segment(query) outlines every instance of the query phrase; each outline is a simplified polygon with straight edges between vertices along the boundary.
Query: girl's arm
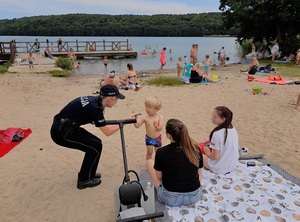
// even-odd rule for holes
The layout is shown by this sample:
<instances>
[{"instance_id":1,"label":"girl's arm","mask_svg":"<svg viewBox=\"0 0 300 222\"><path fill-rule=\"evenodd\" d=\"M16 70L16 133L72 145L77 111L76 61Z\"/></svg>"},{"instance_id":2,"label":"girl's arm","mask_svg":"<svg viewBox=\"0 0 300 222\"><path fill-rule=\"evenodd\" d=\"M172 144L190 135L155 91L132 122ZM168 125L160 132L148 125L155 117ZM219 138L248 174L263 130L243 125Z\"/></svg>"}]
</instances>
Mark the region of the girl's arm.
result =
<instances>
[{"instance_id":1,"label":"girl's arm","mask_svg":"<svg viewBox=\"0 0 300 222\"><path fill-rule=\"evenodd\" d=\"M162 172L160 171L156 171L156 175L158 180L161 181L162 179Z\"/></svg>"},{"instance_id":2,"label":"girl's arm","mask_svg":"<svg viewBox=\"0 0 300 222\"><path fill-rule=\"evenodd\" d=\"M215 160L219 160L220 156L220 152L221 151L217 150L211 148L212 149L211 152L209 147L205 146L204 149L205 153L210 159Z\"/></svg>"},{"instance_id":3,"label":"girl's arm","mask_svg":"<svg viewBox=\"0 0 300 222\"><path fill-rule=\"evenodd\" d=\"M201 183L202 179L202 172L203 168L199 168L198 171L200 183Z\"/></svg>"},{"instance_id":4,"label":"girl's arm","mask_svg":"<svg viewBox=\"0 0 300 222\"><path fill-rule=\"evenodd\" d=\"M143 124L145 121L145 117L141 117L136 123L134 123L135 128L140 128Z\"/></svg>"}]
</instances>

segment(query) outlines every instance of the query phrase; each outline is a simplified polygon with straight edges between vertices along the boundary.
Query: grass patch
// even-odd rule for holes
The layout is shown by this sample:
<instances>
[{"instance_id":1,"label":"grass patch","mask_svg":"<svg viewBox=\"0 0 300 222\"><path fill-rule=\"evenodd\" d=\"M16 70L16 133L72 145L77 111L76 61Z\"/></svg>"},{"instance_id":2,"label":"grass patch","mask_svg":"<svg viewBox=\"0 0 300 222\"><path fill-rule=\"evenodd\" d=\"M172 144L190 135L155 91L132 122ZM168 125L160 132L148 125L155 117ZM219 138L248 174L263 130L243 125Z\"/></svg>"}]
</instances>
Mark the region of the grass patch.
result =
<instances>
[{"instance_id":1,"label":"grass patch","mask_svg":"<svg viewBox=\"0 0 300 222\"><path fill-rule=\"evenodd\" d=\"M49 73L49 75L50 73L52 77L70 77L70 72L64 70L60 71L62 70L50 70Z\"/></svg>"},{"instance_id":2,"label":"grass patch","mask_svg":"<svg viewBox=\"0 0 300 222\"><path fill-rule=\"evenodd\" d=\"M262 59L264 60L260 60L261 66L264 66L268 64L272 64L272 67L275 68L276 72L282 76L291 77L300 77L300 66L298 66L293 63L286 63L288 64L280 63L274 63L269 59Z\"/></svg>"},{"instance_id":3,"label":"grass patch","mask_svg":"<svg viewBox=\"0 0 300 222\"><path fill-rule=\"evenodd\" d=\"M180 86L184 85L178 78L174 77L157 77L150 79L145 82L149 85L162 86Z\"/></svg>"},{"instance_id":4,"label":"grass patch","mask_svg":"<svg viewBox=\"0 0 300 222\"><path fill-rule=\"evenodd\" d=\"M9 64L3 64L5 65L1 65L0 68L0 74L3 74L7 72L9 68Z\"/></svg>"},{"instance_id":5,"label":"grass patch","mask_svg":"<svg viewBox=\"0 0 300 222\"><path fill-rule=\"evenodd\" d=\"M55 66L58 67L62 68L64 70L68 70L68 71L73 69L72 63L70 59L59 57L55 62Z\"/></svg>"}]
</instances>

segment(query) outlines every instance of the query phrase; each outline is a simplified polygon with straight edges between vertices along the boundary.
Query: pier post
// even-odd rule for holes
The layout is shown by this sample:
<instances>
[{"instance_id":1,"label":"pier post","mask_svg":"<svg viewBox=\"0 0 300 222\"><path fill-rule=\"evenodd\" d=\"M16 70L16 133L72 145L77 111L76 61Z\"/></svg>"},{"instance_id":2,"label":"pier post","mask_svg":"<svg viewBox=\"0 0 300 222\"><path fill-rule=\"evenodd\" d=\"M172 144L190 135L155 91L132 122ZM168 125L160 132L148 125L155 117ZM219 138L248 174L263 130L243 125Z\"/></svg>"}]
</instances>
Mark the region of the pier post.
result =
<instances>
[{"instance_id":1,"label":"pier post","mask_svg":"<svg viewBox=\"0 0 300 222\"><path fill-rule=\"evenodd\" d=\"M105 39L103 39L103 50L105 51L106 50L105 47Z\"/></svg>"},{"instance_id":2,"label":"pier post","mask_svg":"<svg viewBox=\"0 0 300 222\"><path fill-rule=\"evenodd\" d=\"M76 39L76 43L77 53L79 51L78 44L78 39Z\"/></svg>"}]
</instances>

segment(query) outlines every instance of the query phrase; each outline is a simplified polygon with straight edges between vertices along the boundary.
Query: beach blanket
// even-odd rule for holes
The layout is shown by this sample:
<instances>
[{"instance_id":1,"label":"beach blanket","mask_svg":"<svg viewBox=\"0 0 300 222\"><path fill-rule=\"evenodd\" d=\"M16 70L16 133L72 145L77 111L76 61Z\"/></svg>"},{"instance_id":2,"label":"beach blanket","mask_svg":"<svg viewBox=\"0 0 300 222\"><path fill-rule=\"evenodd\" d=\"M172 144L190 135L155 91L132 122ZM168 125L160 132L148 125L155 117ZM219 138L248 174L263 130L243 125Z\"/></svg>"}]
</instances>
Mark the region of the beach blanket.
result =
<instances>
[{"instance_id":1,"label":"beach blanket","mask_svg":"<svg viewBox=\"0 0 300 222\"><path fill-rule=\"evenodd\" d=\"M23 133L24 131L24 136L22 140L18 142L2 143L0 143L0 158L7 154L10 151L19 144L27 138L32 132L32 130L30 129L22 129ZM6 130L0 130L0 137L2 136L5 131Z\"/></svg>"},{"instance_id":2,"label":"beach blanket","mask_svg":"<svg viewBox=\"0 0 300 222\"><path fill-rule=\"evenodd\" d=\"M247 167L245 160L241 160L236 170L226 175L218 175L204 169L202 187L202 200L188 207L167 207L170 221L208 222L247 221L252 222L256 221L265 222L291 222L300 220L300 187L292 182L285 179L275 171L266 165L260 164L254 167Z\"/></svg>"},{"instance_id":3,"label":"beach blanket","mask_svg":"<svg viewBox=\"0 0 300 222\"><path fill-rule=\"evenodd\" d=\"M287 80L283 79L283 78L280 80L271 80L268 78L255 78L254 81L267 83L272 84L281 85L285 85L289 83L291 81Z\"/></svg>"}]
</instances>

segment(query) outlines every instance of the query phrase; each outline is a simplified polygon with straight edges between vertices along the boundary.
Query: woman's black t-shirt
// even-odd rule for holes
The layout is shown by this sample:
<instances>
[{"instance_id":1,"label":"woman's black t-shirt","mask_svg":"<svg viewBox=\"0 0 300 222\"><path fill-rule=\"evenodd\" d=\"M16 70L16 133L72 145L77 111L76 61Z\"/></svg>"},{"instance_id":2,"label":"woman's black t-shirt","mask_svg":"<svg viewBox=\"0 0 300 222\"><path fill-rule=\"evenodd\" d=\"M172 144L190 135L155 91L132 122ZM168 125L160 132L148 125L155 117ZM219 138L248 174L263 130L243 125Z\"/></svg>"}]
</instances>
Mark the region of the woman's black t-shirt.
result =
<instances>
[{"instance_id":1,"label":"woman's black t-shirt","mask_svg":"<svg viewBox=\"0 0 300 222\"><path fill-rule=\"evenodd\" d=\"M201 187L199 179L198 169L203 167L203 161L201 153L199 156L200 161L199 162L199 167L197 167L191 163L189 161L181 147L176 147L176 143L172 143L168 145L159 149L158 150L155 157L155 163L154 167L156 171L162 171L162 183L165 189L172 192L180 192L182 193L195 191Z\"/></svg>"}]
</instances>

